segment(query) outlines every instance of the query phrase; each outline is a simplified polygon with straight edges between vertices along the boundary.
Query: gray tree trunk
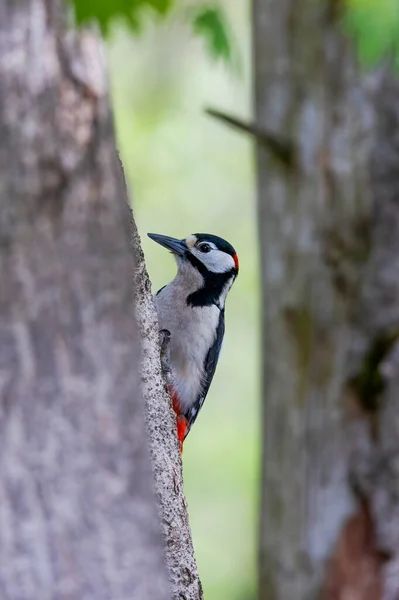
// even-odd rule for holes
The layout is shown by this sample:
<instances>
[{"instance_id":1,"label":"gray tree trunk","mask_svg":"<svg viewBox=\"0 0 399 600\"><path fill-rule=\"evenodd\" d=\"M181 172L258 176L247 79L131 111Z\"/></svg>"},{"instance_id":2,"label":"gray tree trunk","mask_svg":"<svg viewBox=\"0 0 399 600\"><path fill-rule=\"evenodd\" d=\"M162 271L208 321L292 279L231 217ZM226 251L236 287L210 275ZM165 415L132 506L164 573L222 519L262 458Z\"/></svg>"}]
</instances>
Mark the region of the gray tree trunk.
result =
<instances>
[{"instance_id":1,"label":"gray tree trunk","mask_svg":"<svg viewBox=\"0 0 399 600\"><path fill-rule=\"evenodd\" d=\"M310 600L314 599L391 600L399 599L399 350L396 343L399 326L399 89L392 76L381 72L366 76L360 72L351 43L340 33L340 3L288 0L253 0L258 179L263 299L263 425L264 429L260 542L260 597L264 600ZM258 131L272 133L290 144L289 160L284 160Z\"/></svg>"},{"instance_id":2,"label":"gray tree trunk","mask_svg":"<svg viewBox=\"0 0 399 600\"><path fill-rule=\"evenodd\" d=\"M166 562L172 584L173 597L177 600L203 600L203 592L195 559L187 508L183 487L182 466L176 431L176 416L172 409L169 393L167 393L160 365L159 328L148 276L137 230L132 220L133 237L132 244L137 264L135 274L136 312L141 334L143 355L142 372L142 386L146 409L146 415L155 485L160 508L162 531L166 549Z\"/></svg>"},{"instance_id":3,"label":"gray tree trunk","mask_svg":"<svg viewBox=\"0 0 399 600\"><path fill-rule=\"evenodd\" d=\"M115 148L104 67L99 44L92 34L66 32L59 3L42 0L0 0L0 510L0 595L3 600L60 599L165 599L171 597L161 540L160 517L171 520L165 528L169 568L174 545L192 555L182 557L182 573L172 569L174 597L200 598L200 588L194 562L181 483L181 472L171 414L161 432L170 439L152 435L150 443L153 456L161 453L156 444L173 447L162 477L157 473L157 495L162 498L161 512L154 493L147 431L140 379L140 364L148 374L156 373L157 385L152 402L168 408L160 376L156 322L149 312L147 329L152 338L152 356L141 361L140 332L135 323L132 278L134 269L130 216ZM141 287L135 277L135 291L140 301ZM198 595L191 593L196 580ZM143 269L140 255L136 267Z\"/></svg>"}]
</instances>

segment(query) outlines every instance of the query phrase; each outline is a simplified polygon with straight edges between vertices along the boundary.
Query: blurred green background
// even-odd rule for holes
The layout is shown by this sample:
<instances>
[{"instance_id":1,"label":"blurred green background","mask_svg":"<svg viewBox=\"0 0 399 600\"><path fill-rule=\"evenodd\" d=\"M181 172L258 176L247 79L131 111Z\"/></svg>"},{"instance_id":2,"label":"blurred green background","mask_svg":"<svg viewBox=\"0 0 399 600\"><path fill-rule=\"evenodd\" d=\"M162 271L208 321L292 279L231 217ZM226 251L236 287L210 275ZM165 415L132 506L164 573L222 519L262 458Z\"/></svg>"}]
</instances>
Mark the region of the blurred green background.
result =
<instances>
[{"instance_id":1,"label":"blurred green background","mask_svg":"<svg viewBox=\"0 0 399 600\"><path fill-rule=\"evenodd\" d=\"M171 255L145 237L148 231L180 237L196 232L207 232L223 236L235 246L240 260L240 274L228 298L226 310L227 327L224 346L214 381L201 413L184 446L184 479L195 548L206 600L250 600L256 593L256 542L260 439L259 398L259 323L258 268L253 161L251 141L205 115L204 107L211 106L248 119L251 113L251 84L250 3L245 0L224 3L239 59L233 69L212 60L206 53L201 39L194 39L179 9L164 21L150 19L139 38L121 28L115 28L109 45L110 73L118 141L128 179L133 192L133 204L154 292L174 276L175 266Z\"/></svg>"}]
</instances>

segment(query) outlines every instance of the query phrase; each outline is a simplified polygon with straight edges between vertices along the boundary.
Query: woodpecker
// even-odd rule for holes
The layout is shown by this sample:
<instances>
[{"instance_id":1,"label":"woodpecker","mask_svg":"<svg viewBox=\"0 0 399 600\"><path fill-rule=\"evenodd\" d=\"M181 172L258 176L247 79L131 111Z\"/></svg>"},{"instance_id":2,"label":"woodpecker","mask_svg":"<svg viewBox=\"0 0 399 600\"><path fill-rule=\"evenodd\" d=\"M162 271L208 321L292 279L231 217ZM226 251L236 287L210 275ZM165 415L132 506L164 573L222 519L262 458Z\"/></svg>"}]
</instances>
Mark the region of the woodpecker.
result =
<instances>
[{"instance_id":1,"label":"woodpecker","mask_svg":"<svg viewBox=\"0 0 399 600\"><path fill-rule=\"evenodd\" d=\"M154 299L161 330L166 330L168 343L165 351L167 368L169 372L168 385L171 396L173 408L176 414L178 438L182 452L184 440L191 428L204 402L215 372L223 340L225 328L224 314L226 297L239 271L239 261L235 250L227 241L215 235L200 233L193 234L184 239L177 239L163 235L148 233L150 238L169 250L175 258L178 270L175 278L156 293Z\"/></svg>"}]
</instances>

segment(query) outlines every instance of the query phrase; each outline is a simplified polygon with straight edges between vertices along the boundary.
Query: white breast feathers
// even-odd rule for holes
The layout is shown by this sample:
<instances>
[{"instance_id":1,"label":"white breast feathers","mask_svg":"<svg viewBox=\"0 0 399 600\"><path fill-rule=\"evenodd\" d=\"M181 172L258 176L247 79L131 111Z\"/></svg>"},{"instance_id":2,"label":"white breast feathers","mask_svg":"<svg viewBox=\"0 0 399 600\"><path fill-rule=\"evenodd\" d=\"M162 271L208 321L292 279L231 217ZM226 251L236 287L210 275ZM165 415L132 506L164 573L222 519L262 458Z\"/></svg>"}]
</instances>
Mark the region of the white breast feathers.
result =
<instances>
[{"instance_id":1,"label":"white breast feathers","mask_svg":"<svg viewBox=\"0 0 399 600\"><path fill-rule=\"evenodd\" d=\"M186 299L192 290L186 290L183 294L180 283L176 277L173 281L159 292L155 299L160 329L168 329L171 334L171 338L168 350L168 357L169 365L172 371L173 384L178 396L183 411L187 410L197 399L201 391L204 380L204 361L215 339L220 312L216 305L201 307L187 306Z\"/></svg>"}]
</instances>

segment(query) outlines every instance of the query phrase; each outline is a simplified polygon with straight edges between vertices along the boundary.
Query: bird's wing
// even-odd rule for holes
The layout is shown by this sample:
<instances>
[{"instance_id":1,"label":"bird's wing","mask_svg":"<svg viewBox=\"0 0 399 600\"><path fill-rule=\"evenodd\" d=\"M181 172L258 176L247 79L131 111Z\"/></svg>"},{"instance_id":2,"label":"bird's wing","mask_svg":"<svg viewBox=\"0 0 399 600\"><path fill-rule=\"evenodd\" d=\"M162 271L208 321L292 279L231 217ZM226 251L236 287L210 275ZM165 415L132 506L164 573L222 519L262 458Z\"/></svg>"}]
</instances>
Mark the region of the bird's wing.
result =
<instances>
[{"instance_id":1,"label":"bird's wing","mask_svg":"<svg viewBox=\"0 0 399 600\"><path fill-rule=\"evenodd\" d=\"M156 293L155 296L158 296L166 286L165 284L164 286L159 289Z\"/></svg>"},{"instance_id":2,"label":"bird's wing","mask_svg":"<svg viewBox=\"0 0 399 600\"><path fill-rule=\"evenodd\" d=\"M221 309L215 338L213 344L209 350L205 359L204 368L205 377L201 391L198 396L196 401L184 415L188 422L186 437L198 414L204 402L213 378L215 372L219 357L225 330L224 311Z\"/></svg>"}]
</instances>

